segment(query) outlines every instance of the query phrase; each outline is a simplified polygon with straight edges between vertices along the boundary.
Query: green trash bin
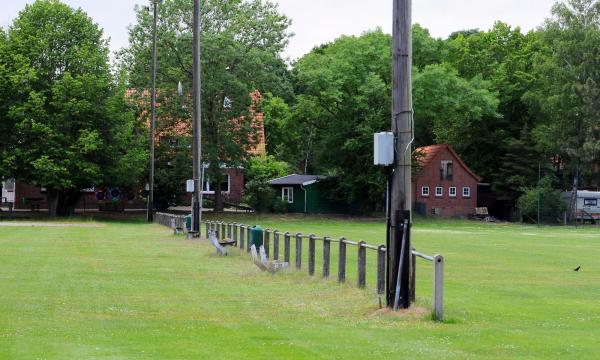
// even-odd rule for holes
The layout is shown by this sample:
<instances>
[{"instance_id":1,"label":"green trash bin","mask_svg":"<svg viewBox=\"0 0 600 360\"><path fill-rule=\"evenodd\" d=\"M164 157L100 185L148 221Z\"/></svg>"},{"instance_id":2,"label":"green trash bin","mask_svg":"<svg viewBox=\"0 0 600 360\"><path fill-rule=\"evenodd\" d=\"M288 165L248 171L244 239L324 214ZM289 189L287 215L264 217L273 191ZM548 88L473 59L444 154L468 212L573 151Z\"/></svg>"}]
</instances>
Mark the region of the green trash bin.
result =
<instances>
[{"instance_id":1,"label":"green trash bin","mask_svg":"<svg viewBox=\"0 0 600 360\"><path fill-rule=\"evenodd\" d=\"M263 245L263 230L261 226L260 225L256 225L251 228L249 243L251 247L254 244L257 250Z\"/></svg>"},{"instance_id":2,"label":"green trash bin","mask_svg":"<svg viewBox=\"0 0 600 360\"><path fill-rule=\"evenodd\" d=\"M190 231L192 230L192 215L190 214L185 216L185 221L187 230Z\"/></svg>"}]
</instances>

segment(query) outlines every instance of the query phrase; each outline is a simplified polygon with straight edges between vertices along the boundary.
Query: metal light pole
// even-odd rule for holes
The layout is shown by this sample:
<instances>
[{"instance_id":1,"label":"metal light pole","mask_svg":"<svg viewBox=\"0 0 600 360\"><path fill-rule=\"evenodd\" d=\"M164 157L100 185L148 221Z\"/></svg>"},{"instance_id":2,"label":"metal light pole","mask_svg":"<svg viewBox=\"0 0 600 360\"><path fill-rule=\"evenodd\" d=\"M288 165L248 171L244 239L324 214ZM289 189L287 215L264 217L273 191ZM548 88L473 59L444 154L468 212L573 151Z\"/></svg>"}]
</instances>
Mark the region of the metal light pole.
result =
<instances>
[{"instance_id":1,"label":"metal light pole","mask_svg":"<svg viewBox=\"0 0 600 360\"><path fill-rule=\"evenodd\" d=\"M201 56L200 37L201 31L200 8L200 0L194 0L193 19L193 172L194 188L193 201L192 230L200 237L200 228L202 213L201 193L202 189L201 178L202 171L201 166L201 95Z\"/></svg>"},{"instance_id":2,"label":"metal light pole","mask_svg":"<svg viewBox=\"0 0 600 360\"><path fill-rule=\"evenodd\" d=\"M411 258L410 233L411 215L410 210L412 205L411 192L411 147L413 139L413 122L411 69L412 65L411 0L393 0L393 59L392 82L392 129L395 140L394 153L394 164L391 185L390 220L390 229L387 241L388 249L388 272L386 301L388 306L408 308L410 304L409 274L411 270Z\"/></svg>"},{"instance_id":3,"label":"metal light pole","mask_svg":"<svg viewBox=\"0 0 600 360\"><path fill-rule=\"evenodd\" d=\"M149 191L147 205L147 220L149 223L153 222L153 209L154 191L155 143L155 128L156 106L156 78L157 56L157 12L158 0L153 0L153 21L152 68L151 106L150 133L150 164L149 187Z\"/></svg>"}]
</instances>

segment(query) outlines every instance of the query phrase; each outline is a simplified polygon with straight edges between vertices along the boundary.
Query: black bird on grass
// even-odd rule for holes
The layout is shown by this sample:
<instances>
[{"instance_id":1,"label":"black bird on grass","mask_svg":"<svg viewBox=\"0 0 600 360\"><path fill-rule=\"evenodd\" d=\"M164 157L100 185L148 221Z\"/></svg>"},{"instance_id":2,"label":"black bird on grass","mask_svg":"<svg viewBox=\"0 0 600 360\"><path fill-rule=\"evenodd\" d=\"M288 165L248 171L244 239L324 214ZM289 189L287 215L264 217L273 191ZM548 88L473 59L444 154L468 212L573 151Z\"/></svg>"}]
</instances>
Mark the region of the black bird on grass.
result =
<instances>
[{"instance_id":1,"label":"black bird on grass","mask_svg":"<svg viewBox=\"0 0 600 360\"><path fill-rule=\"evenodd\" d=\"M574 271L576 271L576 272L580 270L581 266L579 266L575 268Z\"/></svg>"}]
</instances>

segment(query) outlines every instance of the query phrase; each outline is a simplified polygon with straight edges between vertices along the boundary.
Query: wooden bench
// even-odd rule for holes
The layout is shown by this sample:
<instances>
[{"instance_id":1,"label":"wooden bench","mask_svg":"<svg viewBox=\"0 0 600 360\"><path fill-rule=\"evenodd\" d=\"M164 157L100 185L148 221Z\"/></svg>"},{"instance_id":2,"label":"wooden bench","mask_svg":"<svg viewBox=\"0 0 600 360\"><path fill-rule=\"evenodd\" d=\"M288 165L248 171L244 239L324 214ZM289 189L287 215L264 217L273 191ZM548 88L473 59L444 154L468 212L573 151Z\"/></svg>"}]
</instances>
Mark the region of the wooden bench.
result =
<instances>
[{"instance_id":1,"label":"wooden bench","mask_svg":"<svg viewBox=\"0 0 600 360\"><path fill-rule=\"evenodd\" d=\"M261 245L259 250L260 254L260 258L255 246L254 243L251 247L251 252L253 261L262 271L266 271L270 273L275 273L281 270L283 270L289 267L289 263L281 261L270 261L267 259L265 250L263 246Z\"/></svg>"}]
</instances>

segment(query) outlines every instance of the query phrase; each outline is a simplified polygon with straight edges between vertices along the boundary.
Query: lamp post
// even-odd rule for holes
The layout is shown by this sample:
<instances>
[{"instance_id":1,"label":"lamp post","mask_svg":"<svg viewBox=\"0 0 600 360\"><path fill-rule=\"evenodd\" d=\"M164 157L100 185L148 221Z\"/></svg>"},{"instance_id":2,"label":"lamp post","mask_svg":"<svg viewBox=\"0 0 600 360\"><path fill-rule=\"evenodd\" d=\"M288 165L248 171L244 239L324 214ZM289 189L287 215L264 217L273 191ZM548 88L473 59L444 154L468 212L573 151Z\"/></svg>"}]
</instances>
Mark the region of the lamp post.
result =
<instances>
[{"instance_id":1,"label":"lamp post","mask_svg":"<svg viewBox=\"0 0 600 360\"><path fill-rule=\"evenodd\" d=\"M200 39L201 30L200 9L200 0L194 0L193 19L193 169L194 191L193 199L192 224L193 231L200 237L200 226L202 214L201 192L202 192L201 176L202 172L201 153L201 65L200 58L201 54Z\"/></svg>"},{"instance_id":2,"label":"lamp post","mask_svg":"<svg viewBox=\"0 0 600 360\"><path fill-rule=\"evenodd\" d=\"M157 9L159 0L152 0L153 8L152 52L152 77L151 100L150 138L150 163L149 186L149 191L147 205L147 222L149 223L153 222L153 210L154 190L155 144L155 128L156 106L156 78L157 56Z\"/></svg>"}]
</instances>

